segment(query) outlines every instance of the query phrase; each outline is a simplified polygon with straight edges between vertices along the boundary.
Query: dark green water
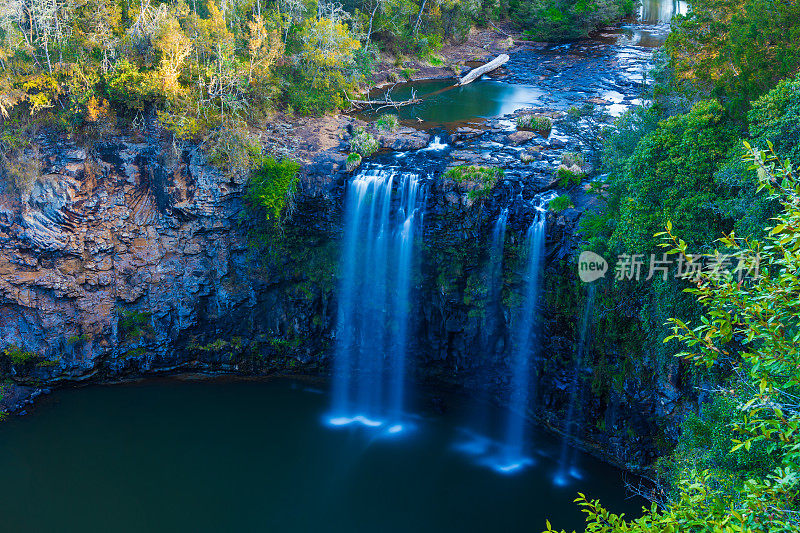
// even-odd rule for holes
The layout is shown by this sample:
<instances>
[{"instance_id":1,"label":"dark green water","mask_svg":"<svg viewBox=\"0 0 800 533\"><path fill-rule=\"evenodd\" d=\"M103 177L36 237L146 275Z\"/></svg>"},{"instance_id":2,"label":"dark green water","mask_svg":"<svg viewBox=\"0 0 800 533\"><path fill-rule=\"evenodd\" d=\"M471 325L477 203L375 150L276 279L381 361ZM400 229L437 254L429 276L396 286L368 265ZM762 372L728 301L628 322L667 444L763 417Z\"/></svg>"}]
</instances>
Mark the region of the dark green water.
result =
<instances>
[{"instance_id":1,"label":"dark green water","mask_svg":"<svg viewBox=\"0 0 800 533\"><path fill-rule=\"evenodd\" d=\"M418 104L400 107L396 109L386 108L377 113L389 112L397 114L401 120L420 129L442 126L446 127L473 120L507 114L519 109L537 104L539 98L545 94L542 90L529 86L512 84L491 80L479 80L462 87L453 87L454 79L420 81L396 85L390 93L392 100L397 102L411 99L413 90L422 101ZM372 94L372 98L382 98L387 90L383 89ZM368 112L364 115L373 118Z\"/></svg>"},{"instance_id":2,"label":"dark green water","mask_svg":"<svg viewBox=\"0 0 800 533\"><path fill-rule=\"evenodd\" d=\"M543 455L536 466L514 476L504 476L477 465L451 450L460 422L457 407L446 415L421 418L415 431L396 438L379 438L355 429L332 430L321 423L328 401L327 395L310 392L291 382L187 382L164 380L150 383L60 391L43 400L30 415L0 423L0 531L7 533L44 532L443 532L542 531L546 516L561 527L578 527L582 519L571 501L578 490L602 499L614 510L635 510L639 505L624 500L619 471L584 456L581 462L584 478L565 488L552 485L555 464Z\"/></svg>"}]
</instances>

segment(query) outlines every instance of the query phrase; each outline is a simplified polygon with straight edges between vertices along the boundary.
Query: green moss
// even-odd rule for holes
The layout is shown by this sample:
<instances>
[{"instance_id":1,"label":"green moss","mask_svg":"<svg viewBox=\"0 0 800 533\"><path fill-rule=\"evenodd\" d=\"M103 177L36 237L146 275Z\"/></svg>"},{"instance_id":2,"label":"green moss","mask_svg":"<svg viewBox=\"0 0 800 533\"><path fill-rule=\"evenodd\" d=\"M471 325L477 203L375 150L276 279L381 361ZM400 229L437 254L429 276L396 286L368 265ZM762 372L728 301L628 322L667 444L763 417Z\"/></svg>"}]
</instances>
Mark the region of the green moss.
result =
<instances>
[{"instance_id":1,"label":"green moss","mask_svg":"<svg viewBox=\"0 0 800 533\"><path fill-rule=\"evenodd\" d=\"M76 335L72 336L67 339L67 343L68 345L72 345L88 341L91 337L87 334L84 334L80 335Z\"/></svg>"},{"instance_id":2,"label":"green moss","mask_svg":"<svg viewBox=\"0 0 800 533\"><path fill-rule=\"evenodd\" d=\"M356 153L350 153L347 158L346 163L346 169L348 172L352 172L361 165L362 161L362 156Z\"/></svg>"},{"instance_id":3,"label":"green moss","mask_svg":"<svg viewBox=\"0 0 800 533\"><path fill-rule=\"evenodd\" d=\"M153 333L152 327L150 323L152 313L143 311L127 310L120 307L119 312L118 330L120 342L131 342Z\"/></svg>"},{"instance_id":4,"label":"green moss","mask_svg":"<svg viewBox=\"0 0 800 533\"><path fill-rule=\"evenodd\" d=\"M448 169L444 175L444 178L449 179L457 183L463 184L469 187L468 197L471 199L476 199L484 196L490 192L494 187L499 179L504 175L503 168L478 166L468 166L464 165Z\"/></svg>"},{"instance_id":5,"label":"green moss","mask_svg":"<svg viewBox=\"0 0 800 533\"><path fill-rule=\"evenodd\" d=\"M464 165L448 169L445 174L445 178L461 183L469 181L478 181L486 185L494 185L499 177L504 175L503 169L494 167L472 166L468 166Z\"/></svg>"}]
</instances>

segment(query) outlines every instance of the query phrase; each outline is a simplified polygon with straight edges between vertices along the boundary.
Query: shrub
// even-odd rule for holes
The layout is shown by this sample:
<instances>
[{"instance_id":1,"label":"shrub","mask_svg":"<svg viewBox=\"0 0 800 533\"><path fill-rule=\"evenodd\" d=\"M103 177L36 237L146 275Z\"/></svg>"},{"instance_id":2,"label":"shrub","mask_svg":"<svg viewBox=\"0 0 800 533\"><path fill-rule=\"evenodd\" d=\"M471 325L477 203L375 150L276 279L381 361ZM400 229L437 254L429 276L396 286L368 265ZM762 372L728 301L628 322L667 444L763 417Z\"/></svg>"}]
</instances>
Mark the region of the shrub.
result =
<instances>
[{"instance_id":1,"label":"shrub","mask_svg":"<svg viewBox=\"0 0 800 533\"><path fill-rule=\"evenodd\" d=\"M558 180L559 187L564 188L573 184L577 185L581 182L585 175L581 172L577 172L561 164L555 171L555 175Z\"/></svg>"},{"instance_id":2,"label":"shrub","mask_svg":"<svg viewBox=\"0 0 800 533\"><path fill-rule=\"evenodd\" d=\"M358 154L363 157L369 157L378 151L379 145L377 139L363 128L358 128L354 133L350 143L351 151Z\"/></svg>"},{"instance_id":3,"label":"shrub","mask_svg":"<svg viewBox=\"0 0 800 533\"><path fill-rule=\"evenodd\" d=\"M444 175L444 179L449 179L457 183L464 184L469 188L468 197L474 199L484 196L495 186L499 178L505 174L502 168L477 166L466 166L451 167Z\"/></svg>"},{"instance_id":4,"label":"shrub","mask_svg":"<svg viewBox=\"0 0 800 533\"><path fill-rule=\"evenodd\" d=\"M131 341L142 337L147 333L152 333L152 328L150 321L152 313L143 311L128 310L120 308L120 316L118 324L119 338L122 342Z\"/></svg>"},{"instance_id":5,"label":"shrub","mask_svg":"<svg viewBox=\"0 0 800 533\"><path fill-rule=\"evenodd\" d=\"M288 78L285 88L288 104L296 114L306 116L319 116L347 107L346 96L354 91L352 84L342 73L335 71L330 73L315 83L298 76Z\"/></svg>"},{"instance_id":6,"label":"shrub","mask_svg":"<svg viewBox=\"0 0 800 533\"><path fill-rule=\"evenodd\" d=\"M417 41L418 56L422 59L427 60L430 64L442 63L442 60L436 56L436 53L443 48L443 42L441 36L434 34L427 34L419 37Z\"/></svg>"},{"instance_id":7,"label":"shrub","mask_svg":"<svg viewBox=\"0 0 800 533\"><path fill-rule=\"evenodd\" d=\"M300 163L287 159L277 160L273 157L267 157L262 159L252 173L245 194L245 198L250 209L262 213L269 222L275 224L285 219L293 210L293 201L299 179Z\"/></svg>"},{"instance_id":8,"label":"shrub","mask_svg":"<svg viewBox=\"0 0 800 533\"><path fill-rule=\"evenodd\" d=\"M24 366L38 359L38 355L34 352L24 350L15 344L11 344L4 349L2 353L14 366Z\"/></svg>"},{"instance_id":9,"label":"shrub","mask_svg":"<svg viewBox=\"0 0 800 533\"><path fill-rule=\"evenodd\" d=\"M387 113L380 116L375 123L375 127L380 131L387 131L392 132L398 129L399 125L399 120L396 114Z\"/></svg>"},{"instance_id":10,"label":"shrub","mask_svg":"<svg viewBox=\"0 0 800 533\"><path fill-rule=\"evenodd\" d=\"M581 168L585 166L585 159L582 153L578 152L563 152L561 159L561 164L567 167L577 166Z\"/></svg>"},{"instance_id":11,"label":"shrub","mask_svg":"<svg viewBox=\"0 0 800 533\"><path fill-rule=\"evenodd\" d=\"M547 117L531 114L527 114L518 117L516 121L517 128L521 130L527 130L539 132L546 132L552 129L552 121Z\"/></svg>"},{"instance_id":12,"label":"shrub","mask_svg":"<svg viewBox=\"0 0 800 533\"><path fill-rule=\"evenodd\" d=\"M549 207L552 211L557 213L569 208L574 207L570 197L567 195L560 195L549 202Z\"/></svg>"},{"instance_id":13,"label":"shrub","mask_svg":"<svg viewBox=\"0 0 800 533\"><path fill-rule=\"evenodd\" d=\"M504 176L504 169L496 167L470 166L464 165L448 169L444 176L445 178L450 179L456 182L461 183L469 181L478 181L484 184L489 184L494 185L499 177Z\"/></svg>"},{"instance_id":14,"label":"shrub","mask_svg":"<svg viewBox=\"0 0 800 533\"><path fill-rule=\"evenodd\" d=\"M32 149L24 150L21 149L10 151L6 153L0 153L0 175L4 173L19 194L25 197L29 193L37 177L42 174L42 166L41 155L37 146Z\"/></svg>"},{"instance_id":15,"label":"shrub","mask_svg":"<svg viewBox=\"0 0 800 533\"><path fill-rule=\"evenodd\" d=\"M417 69L411 68L402 68L401 71L401 75L408 81L412 81L414 75L417 71Z\"/></svg>"},{"instance_id":16,"label":"shrub","mask_svg":"<svg viewBox=\"0 0 800 533\"><path fill-rule=\"evenodd\" d=\"M252 165L254 160L260 156L261 148L258 140L243 127L225 126L214 131L208 135L204 144L209 162L213 165L229 174L242 174L247 172Z\"/></svg>"},{"instance_id":17,"label":"shrub","mask_svg":"<svg viewBox=\"0 0 800 533\"><path fill-rule=\"evenodd\" d=\"M356 153L350 153L347 158L346 163L346 170L349 172L355 171L354 170L359 167L362 161L362 157Z\"/></svg>"},{"instance_id":18,"label":"shrub","mask_svg":"<svg viewBox=\"0 0 800 533\"><path fill-rule=\"evenodd\" d=\"M144 110L147 105L156 101L164 100L163 94L158 86L158 82L152 72L143 72L134 64L127 59L122 59L105 78L105 82L110 100L131 110Z\"/></svg>"}]
</instances>

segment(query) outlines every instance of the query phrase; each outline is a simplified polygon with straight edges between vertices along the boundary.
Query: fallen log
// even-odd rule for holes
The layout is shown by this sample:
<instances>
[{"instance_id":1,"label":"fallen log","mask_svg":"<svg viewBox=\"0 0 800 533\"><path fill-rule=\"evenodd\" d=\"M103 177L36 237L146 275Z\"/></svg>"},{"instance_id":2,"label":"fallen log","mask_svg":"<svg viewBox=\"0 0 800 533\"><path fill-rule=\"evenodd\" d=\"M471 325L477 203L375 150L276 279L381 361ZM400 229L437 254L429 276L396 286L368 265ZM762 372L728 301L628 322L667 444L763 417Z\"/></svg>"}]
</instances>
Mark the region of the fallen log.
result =
<instances>
[{"instance_id":1,"label":"fallen log","mask_svg":"<svg viewBox=\"0 0 800 533\"><path fill-rule=\"evenodd\" d=\"M511 58L506 54L502 54L491 61L483 65L472 70L459 80L456 86L462 86L468 84L477 79L481 76L498 68L507 62Z\"/></svg>"},{"instance_id":2,"label":"fallen log","mask_svg":"<svg viewBox=\"0 0 800 533\"><path fill-rule=\"evenodd\" d=\"M383 107L399 107L413 104L421 102L421 98L413 98L408 100L397 102L390 100L352 100L349 102L355 106L368 106L379 105Z\"/></svg>"}]
</instances>

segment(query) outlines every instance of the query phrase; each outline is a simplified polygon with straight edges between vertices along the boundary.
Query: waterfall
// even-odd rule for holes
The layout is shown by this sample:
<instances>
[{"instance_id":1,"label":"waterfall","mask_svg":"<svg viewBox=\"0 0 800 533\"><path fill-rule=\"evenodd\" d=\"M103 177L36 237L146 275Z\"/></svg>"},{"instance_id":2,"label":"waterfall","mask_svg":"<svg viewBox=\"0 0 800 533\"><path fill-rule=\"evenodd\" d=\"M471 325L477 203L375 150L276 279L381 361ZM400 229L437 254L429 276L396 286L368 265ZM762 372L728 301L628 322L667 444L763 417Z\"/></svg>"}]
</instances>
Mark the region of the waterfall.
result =
<instances>
[{"instance_id":1,"label":"waterfall","mask_svg":"<svg viewBox=\"0 0 800 533\"><path fill-rule=\"evenodd\" d=\"M674 15L686 15L689 9L687 0L643 0L640 5L639 10L639 21L645 23L650 24L669 23Z\"/></svg>"},{"instance_id":2,"label":"waterfall","mask_svg":"<svg viewBox=\"0 0 800 533\"><path fill-rule=\"evenodd\" d=\"M487 338L487 353L498 353L497 346L497 339L504 328L504 317L502 297L503 279L503 259L505 238L509 212L508 208L504 208L493 227L488 269L487 270L487 311L486 316Z\"/></svg>"},{"instance_id":3,"label":"waterfall","mask_svg":"<svg viewBox=\"0 0 800 533\"><path fill-rule=\"evenodd\" d=\"M488 259L485 270L487 292L485 301L486 311L484 319L485 343L481 348L487 359L478 371L478 387L480 394L472 399L470 428L462 428L463 437L453 446L459 452L481 457L482 462L490 466L494 465L494 458L487 458L486 454L494 454L497 444L494 439L496 431L494 420L490 417L489 406L492 396L497 392L494 380L494 361L500 353L498 349L498 338L505 328L502 297L503 277L503 261L505 238L509 214L508 208L504 208L496 220L492 228Z\"/></svg>"},{"instance_id":4,"label":"waterfall","mask_svg":"<svg viewBox=\"0 0 800 533\"><path fill-rule=\"evenodd\" d=\"M438 152L446 149L450 146L446 142L442 142L440 135L435 135L427 147L420 150L423 151L434 151Z\"/></svg>"},{"instance_id":5,"label":"waterfall","mask_svg":"<svg viewBox=\"0 0 800 533\"><path fill-rule=\"evenodd\" d=\"M539 333L538 307L541 281L540 274L544 252L546 232L546 211L537 211L535 219L527 230L528 261L525 277L524 297L517 326L517 338L513 349L510 369L511 375L510 408L507 422L503 463L498 469L509 472L519 469L529 461L525 456L525 438L526 414L531 399L536 397L535 381L531 382L531 375L537 371L535 367L540 343L538 338Z\"/></svg>"},{"instance_id":6,"label":"waterfall","mask_svg":"<svg viewBox=\"0 0 800 533\"><path fill-rule=\"evenodd\" d=\"M583 316L581 320L577 347L573 365L573 374L570 386L569 402L566 417L564 423L564 433L558 471L555 478L555 483L559 485L566 485L569 476L580 477L577 465L577 449L570 448L569 443L570 438L578 436L581 427L579 417L576 416L576 410L579 404L579 390L580 372L587 349L590 326L593 309L595 289L593 284L588 284L587 293Z\"/></svg>"},{"instance_id":7,"label":"waterfall","mask_svg":"<svg viewBox=\"0 0 800 533\"><path fill-rule=\"evenodd\" d=\"M379 427L391 421L390 433L403 429L398 423L403 413L406 364L406 351L415 232L422 224L421 182L418 175L379 166L365 168L349 183L345 197L345 219L341 277L338 299L337 345L334 358L331 425L344 425L356 422L372 427Z\"/></svg>"}]
</instances>

